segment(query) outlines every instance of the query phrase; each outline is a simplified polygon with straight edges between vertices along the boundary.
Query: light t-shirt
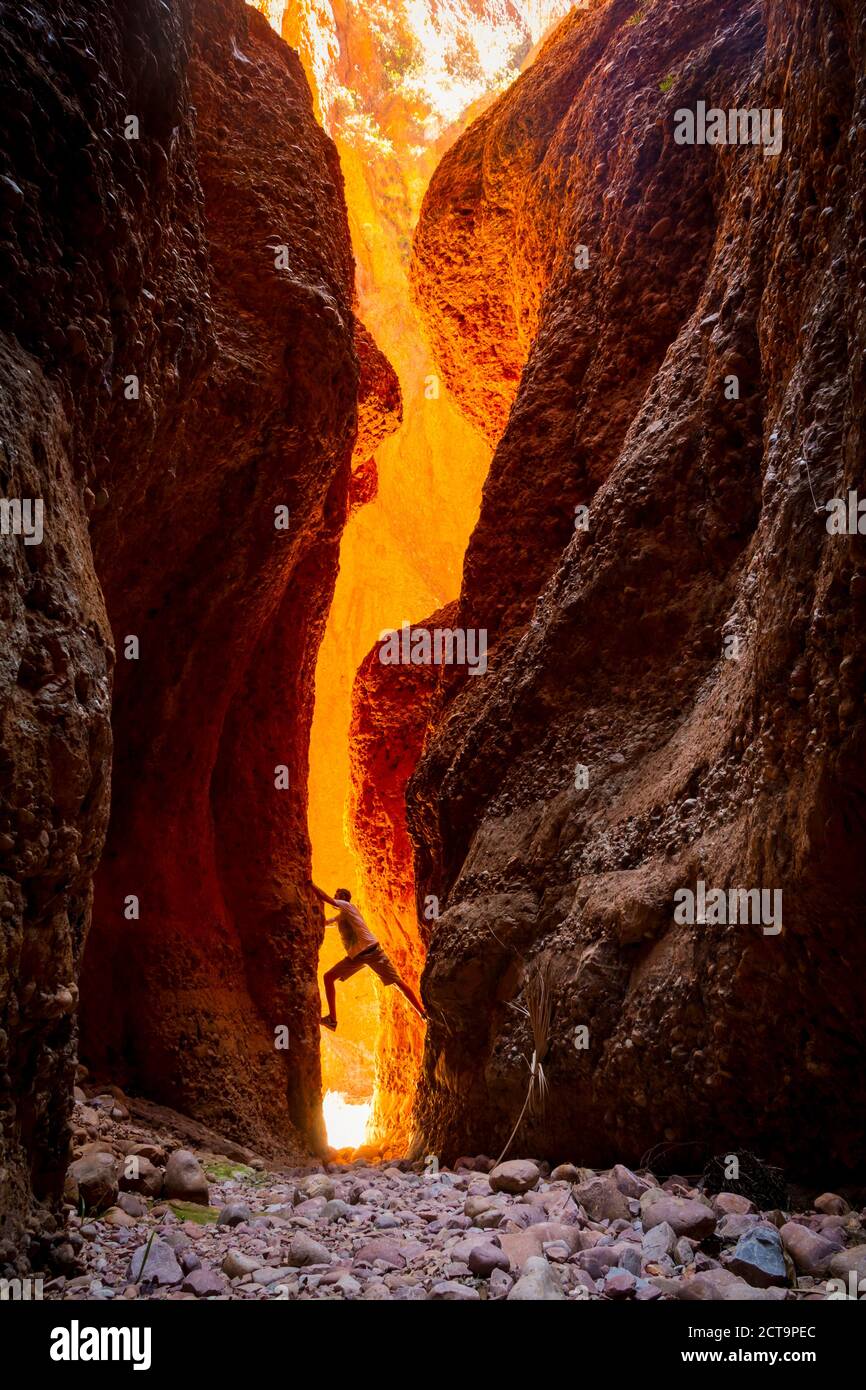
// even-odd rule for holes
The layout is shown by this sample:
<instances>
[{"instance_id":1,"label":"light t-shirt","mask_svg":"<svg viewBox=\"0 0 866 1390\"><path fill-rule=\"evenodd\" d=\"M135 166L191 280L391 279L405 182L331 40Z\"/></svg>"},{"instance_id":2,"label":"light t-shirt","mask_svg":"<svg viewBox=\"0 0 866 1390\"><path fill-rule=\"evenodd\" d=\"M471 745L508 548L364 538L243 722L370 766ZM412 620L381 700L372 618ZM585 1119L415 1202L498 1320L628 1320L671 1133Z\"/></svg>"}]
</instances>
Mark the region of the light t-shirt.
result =
<instances>
[{"instance_id":1,"label":"light t-shirt","mask_svg":"<svg viewBox=\"0 0 866 1390\"><path fill-rule=\"evenodd\" d=\"M347 956L354 957L371 946L377 944L377 939L370 930L357 906L349 902L341 902L338 912L338 928Z\"/></svg>"}]
</instances>

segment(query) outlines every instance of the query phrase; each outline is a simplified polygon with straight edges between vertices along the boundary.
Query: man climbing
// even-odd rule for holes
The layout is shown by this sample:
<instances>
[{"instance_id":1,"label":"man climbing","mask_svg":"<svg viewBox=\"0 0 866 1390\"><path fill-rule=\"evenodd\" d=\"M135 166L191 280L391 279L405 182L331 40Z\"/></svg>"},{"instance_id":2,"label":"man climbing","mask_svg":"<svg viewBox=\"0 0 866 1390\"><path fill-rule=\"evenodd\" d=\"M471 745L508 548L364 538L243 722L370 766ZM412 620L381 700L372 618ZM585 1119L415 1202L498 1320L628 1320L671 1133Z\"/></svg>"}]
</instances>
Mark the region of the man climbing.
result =
<instances>
[{"instance_id":1,"label":"man climbing","mask_svg":"<svg viewBox=\"0 0 866 1390\"><path fill-rule=\"evenodd\" d=\"M321 1018L321 1025L335 1031L337 1027L335 992L335 982L346 980L365 967L372 969L385 986L396 985L421 1018L426 1022L426 1015L422 1005L408 985L401 979L392 963L367 925L359 909L351 901L350 890L338 888L333 898L312 883L313 889L319 899L337 909L337 916L325 920L325 926L337 925L347 955L324 974L324 982L329 1013Z\"/></svg>"}]
</instances>

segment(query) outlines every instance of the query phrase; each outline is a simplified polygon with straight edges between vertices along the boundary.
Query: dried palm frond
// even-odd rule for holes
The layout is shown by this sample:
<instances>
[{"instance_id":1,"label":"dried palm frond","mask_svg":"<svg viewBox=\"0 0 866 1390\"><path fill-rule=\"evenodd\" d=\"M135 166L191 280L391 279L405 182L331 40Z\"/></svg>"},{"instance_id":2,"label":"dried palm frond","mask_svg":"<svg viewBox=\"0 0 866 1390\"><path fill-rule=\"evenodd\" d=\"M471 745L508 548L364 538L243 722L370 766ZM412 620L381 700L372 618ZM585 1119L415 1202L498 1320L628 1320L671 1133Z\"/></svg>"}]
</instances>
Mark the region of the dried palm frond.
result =
<instances>
[{"instance_id":1,"label":"dried palm frond","mask_svg":"<svg viewBox=\"0 0 866 1390\"><path fill-rule=\"evenodd\" d=\"M502 1162L520 1128L526 1114L537 1115L543 1113L549 1088L543 1065L549 1047L553 1009L553 997L550 962L545 960L535 971L528 981L525 989L526 1005L510 1005L529 1020L533 1049L531 1060L524 1055L529 1071L527 1094L515 1125L497 1161L497 1165Z\"/></svg>"}]
</instances>

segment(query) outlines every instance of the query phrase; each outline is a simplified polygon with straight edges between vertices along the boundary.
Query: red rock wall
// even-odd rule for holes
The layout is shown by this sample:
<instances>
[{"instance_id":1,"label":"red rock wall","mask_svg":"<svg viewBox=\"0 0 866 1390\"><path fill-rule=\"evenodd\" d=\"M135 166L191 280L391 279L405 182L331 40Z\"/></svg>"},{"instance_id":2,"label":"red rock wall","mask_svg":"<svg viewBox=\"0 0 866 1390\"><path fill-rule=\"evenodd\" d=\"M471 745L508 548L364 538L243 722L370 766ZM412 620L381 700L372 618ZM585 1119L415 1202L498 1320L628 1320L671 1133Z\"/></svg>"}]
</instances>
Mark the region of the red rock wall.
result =
<instances>
[{"instance_id":1,"label":"red rock wall","mask_svg":"<svg viewBox=\"0 0 866 1390\"><path fill-rule=\"evenodd\" d=\"M10 98L0 119L0 475L4 495L45 499L45 540L40 547L0 538L0 924L1 1211L23 1214L30 1196L56 1193L67 1159L67 1107L76 1063L78 981L109 802L111 681L114 669L112 813L81 984L86 1057L99 1072L266 1148L320 1140L316 977L321 916L309 892L304 779L315 651L333 583L359 413L358 339L362 339L361 456L399 408L394 375L354 320L352 262L337 154L315 122L299 60L241 0L195 0L172 9L150 0L131 6L35 3L2 17L2 79ZM274 508L289 507L289 529L274 529ZM276 1051L274 1029L285 1024L290 1047ZM139 139L124 138L127 116L138 117ZM288 768L288 790L275 788L275 766ZM286 246L286 269L275 268L275 246Z\"/></svg>"},{"instance_id":2,"label":"red rock wall","mask_svg":"<svg viewBox=\"0 0 866 1390\"><path fill-rule=\"evenodd\" d=\"M115 709L118 751L114 816L97 896L88 987L94 1001L105 978L122 981L114 1006L89 1013L88 1042L98 1063L143 1091L260 1146L291 1137L292 1127L319 1143L318 1003L314 970L321 918L302 886L310 874L306 820L306 758L315 656L335 576L339 534L345 516L358 375L352 311L353 271L339 169L334 147L314 122L308 87L297 59L260 18L235 3L201 2L196 7L189 92L195 108L214 331L210 371L157 454L164 459L149 512L154 524L130 530L120 543L107 527L96 537L118 644L126 631L141 635L142 660L119 665ZM141 884L141 924L123 921L123 900ZM275 530L275 508L289 507L289 530ZM288 1028L289 1049L275 1049L275 1028ZM288 787L276 787L277 768L286 768ZM170 517L170 545L158 540ZM279 246L288 267L274 268Z\"/></svg>"},{"instance_id":3,"label":"red rock wall","mask_svg":"<svg viewBox=\"0 0 866 1390\"><path fill-rule=\"evenodd\" d=\"M459 614L496 640L489 675L448 687L408 798L420 894L439 893L446 908L430 945L423 990L441 1019L429 1029L418 1118L427 1150L495 1153L525 1095L527 1028L517 1011L524 971L548 961L556 985L546 1114L523 1132L523 1148L586 1163L638 1160L654 1146L676 1167L743 1145L799 1169L855 1168L864 1159L864 895L863 538L830 535L814 504L865 486L862 453L864 57L863 5L776 1L764 6L686 0L662 4L607 3L565 19L533 67L446 155L428 192L415 247L415 281L446 376L470 414L502 430L467 560ZM722 107L783 108L783 150L775 160L754 149L676 146L673 112L701 100ZM782 889L784 928L778 936L747 925L675 925L674 892L705 884ZM590 504L589 531L573 532L574 507ZM575 270L574 246L589 246L589 269ZM576 765L589 767L589 789L575 789ZM739 400L724 397L729 375L740 378Z\"/></svg>"},{"instance_id":4,"label":"red rock wall","mask_svg":"<svg viewBox=\"0 0 866 1390\"><path fill-rule=\"evenodd\" d=\"M3 12L0 61L5 98L0 116L0 327L3 496L39 498L44 504L44 540L29 549L16 537L1 538L0 743L0 901L2 960L0 967L0 1211L15 1219L26 1212L32 1190L40 1197L57 1193L67 1161L67 1117L76 1060L78 975L90 914L92 876L102 847L108 811L111 742L109 722L113 644L94 570L87 519L104 498L105 449L123 433L117 378L129 356L148 366L154 410L186 390L205 360L206 318L197 297L205 283L191 249L201 242L190 123L182 77L185 24L150 2L116 15L108 4L35 4ZM150 305L172 301L181 333L160 341ZM123 138L123 122L130 109L139 113L149 137L136 144Z\"/></svg>"}]
</instances>

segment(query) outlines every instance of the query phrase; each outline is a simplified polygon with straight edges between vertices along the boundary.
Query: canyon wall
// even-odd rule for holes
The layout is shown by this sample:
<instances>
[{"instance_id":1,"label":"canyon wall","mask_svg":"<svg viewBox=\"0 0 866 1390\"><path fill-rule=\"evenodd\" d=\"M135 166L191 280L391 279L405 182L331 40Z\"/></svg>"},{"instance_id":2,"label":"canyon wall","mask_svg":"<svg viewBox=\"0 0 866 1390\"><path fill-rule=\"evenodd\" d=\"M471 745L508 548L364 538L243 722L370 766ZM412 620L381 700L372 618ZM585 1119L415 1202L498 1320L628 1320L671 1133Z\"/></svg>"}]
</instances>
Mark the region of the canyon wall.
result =
<instances>
[{"instance_id":1,"label":"canyon wall","mask_svg":"<svg viewBox=\"0 0 866 1390\"><path fill-rule=\"evenodd\" d=\"M0 727L0 1065L0 1210L22 1215L30 1197L56 1194L68 1156L67 1112L76 1062L78 984L90 916L92 884L113 803L81 983L85 1054L101 1075L185 1110L266 1150L320 1141L318 1004L314 979L322 916L307 888L306 757L315 653L333 586L357 430L361 464L400 412L397 379L353 316L353 266L338 157L316 121L300 61L241 0L197 0L170 8L153 0L130 6L35 3L2 17L2 78L8 96L0 122L0 394L3 495L44 501L44 542L0 537L2 723ZM109 721L113 679L114 770Z\"/></svg>"},{"instance_id":2,"label":"canyon wall","mask_svg":"<svg viewBox=\"0 0 866 1390\"><path fill-rule=\"evenodd\" d=\"M414 248L413 279L445 380L497 446L467 559L457 621L489 630L493 651L487 676L442 683L425 751L407 792L420 901L435 893L444 909L432 932L422 988L431 1013L417 1116L425 1153L498 1152L524 1100L532 1045L520 1008L528 975L543 969L553 985L546 1110L523 1128L521 1150L593 1164L621 1160L695 1169L712 1152L748 1147L799 1172L852 1170L866 1158L863 1128L866 977L864 818L866 556L861 535L829 533L827 502L863 485L865 76L863 0L772 0L767 4L614 0L566 17L531 69L446 153L426 195ZM782 150L674 142L675 112L698 106L782 110ZM713 887L781 891L775 921L674 921L675 893Z\"/></svg>"},{"instance_id":3,"label":"canyon wall","mask_svg":"<svg viewBox=\"0 0 866 1390\"><path fill-rule=\"evenodd\" d=\"M391 665L381 662L378 642L363 660L354 681L349 739L352 778L349 811L350 834L362 869L363 895L389 954L401 976L418 995L424 949L416 913L413 850L406 819L406 789L421 754L428 729L438 674L431 666ZM413 1119L416 1081L423 1053L425 1027L396 988L380 989L379 1021L376 1040L374 1101L369 1127L374 1139L384 1141L389 1154L398 1155L414 1142ZM447 627L453 618L453 603L431 615L429 625Z\"/></svg>"}]
</instances>

